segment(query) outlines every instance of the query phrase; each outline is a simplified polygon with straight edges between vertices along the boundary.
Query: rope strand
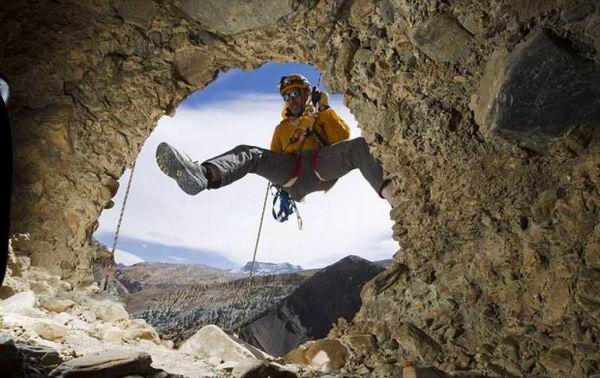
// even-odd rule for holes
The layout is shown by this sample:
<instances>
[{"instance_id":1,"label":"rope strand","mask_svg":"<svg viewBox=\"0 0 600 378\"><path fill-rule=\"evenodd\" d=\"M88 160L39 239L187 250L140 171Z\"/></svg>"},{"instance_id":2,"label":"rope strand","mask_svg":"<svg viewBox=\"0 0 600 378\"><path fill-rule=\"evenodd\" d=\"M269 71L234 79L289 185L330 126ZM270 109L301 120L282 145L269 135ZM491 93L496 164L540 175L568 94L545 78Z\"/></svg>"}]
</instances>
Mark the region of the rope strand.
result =
<instances>
[{"instance_id":1,"label":"rope strand","mask_svg":"<svg viewBox=\"0 0 600 378\"><path fill-rule=\"evenodd\" d=\"M246 290L244 303L242 307L242 313L236 329L238 333L238 335L241 330L241 326L246 319L247 309L249 297L251 291L254 272L254 268L256 260L257 252L263 225L265 211L269 192L271 184L267 182L267 187L264 200L259 226L258 232L254 249L250 273Z\"/></svg>"},{"instance_id":2,"label":"rope strand","mask_svg":"<svg viewBox=\"0 0 600 378\"><path fill-rule=\"evenodd\" d=\"M121 208L121 210L115 233L111 250L111 252L114 262L114 256L117 244L121 226L126 206L131 187L133 177L136 164L136 161L134 161L131 170L125 194ZM107 290L109 278L108 273L104 281L103 290Z\"/></svg>"}]
</instances>

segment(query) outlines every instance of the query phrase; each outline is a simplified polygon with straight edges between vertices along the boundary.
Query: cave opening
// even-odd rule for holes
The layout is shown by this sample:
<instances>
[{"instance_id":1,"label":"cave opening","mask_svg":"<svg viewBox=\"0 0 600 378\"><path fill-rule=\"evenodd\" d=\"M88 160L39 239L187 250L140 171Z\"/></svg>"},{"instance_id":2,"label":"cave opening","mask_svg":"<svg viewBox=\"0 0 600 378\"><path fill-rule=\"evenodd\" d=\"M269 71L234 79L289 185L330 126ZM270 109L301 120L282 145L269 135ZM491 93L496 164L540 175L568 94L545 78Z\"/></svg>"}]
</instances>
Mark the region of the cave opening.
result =
<instances>
[{"instance_id":1,"label":"cave opening","mask_svg":"<svg viewBox=\"0 0 600 378\"><path fill-rule=\"evenodd\" d=\"M283 103L277 91L278 80L283 74L302 73L314 85L320 84L321 90L327 90L317 69L311 65L292 63L268 63L253 71L232 70L220 74L214 83L188 97L178 107L174 117L163 117L145 142L137 158L136 169L120 232L116 255L117 262L128 264L139 262L200 263L222 269L238 268L250 259L262 206L266 180L256 175L248 175L238 182L216 190L208 190L192 198L185 194L159 170L154 156L157 144L165 140L198 161L217 155L238 145L250 145L269 148L273 130L280 120ZM294 214L287 223L277 223L268 213L259 250L258 260L279 263L286 262L306 268L324 267L350 254L361 256L371 261L390 259L398 247L391 237L392 223L389 219L389 205L375 194L358 171L354 170L325 194L321 192L309 194L298 206L305 227L299 232ZM131 170L129 168L120 179L120 188L114 200L115 206L102 212L94 238L109 247L113 244L114 235ZM351 126L351 139L360 136L361 130L339 94L331 94L331 106Z\"/></svg>"},{"instance_id":2,"label":"cave opening","mask_svg":"<svg viewBox=\"0 0 600 378\"><path fill-rule=\"evenodd\" d=\"M133 317L145 319L159 331L160 336L172 340L178 345L207 324L238 331L244 340L275 355L283 355L304 340L326 337L335 319L342 317L350 321L360 306L360 290L363 284L390 264L398 243L393 241L388 203L376 194L357 169L344 176L330 191L312 193L298 204L304 226L299 231L294 214L287 223L276 222L267 209L254 272L257 276L251 293L245 290L267 180L257 175L249 175L229 186L189 196L160 171L154 154L159 143L167 142L197 161L221 154L237 145L251 145L269 149L274 128L281 121L283 102L277 88L280 77L294 73L301 74L321 90L328 91L317 68L307 64L270 62L253 71L232 70L220 73L217 79L205 88L193 93L180 103L174 116L162 118L144 143L136 160L135 170L114 256L120 272L116 277L127 289L127 310ZM93 238L111 249L132 171L128 169L121 177L119 188L112 207L103 211ZM350 125L350 139L362 136L357 121L344 104L342 95L333 93L329 96L331 108ZM287 320L284 309L293 303L297 317ZM331 290L321 298L313 291L325 284ZM345 302L319 309L323 302L335 302L338 296ZM165 310L161 304L165 300L176 303ZM250 296L246 315L243 294ZM328 272L311 281L314 274L322 270ZM173 296L174 286L186 293ZM266 202L270 205L273 198L270 194ZM296 324L299 317L305 324Z\"/></svg>"}]
</instances>

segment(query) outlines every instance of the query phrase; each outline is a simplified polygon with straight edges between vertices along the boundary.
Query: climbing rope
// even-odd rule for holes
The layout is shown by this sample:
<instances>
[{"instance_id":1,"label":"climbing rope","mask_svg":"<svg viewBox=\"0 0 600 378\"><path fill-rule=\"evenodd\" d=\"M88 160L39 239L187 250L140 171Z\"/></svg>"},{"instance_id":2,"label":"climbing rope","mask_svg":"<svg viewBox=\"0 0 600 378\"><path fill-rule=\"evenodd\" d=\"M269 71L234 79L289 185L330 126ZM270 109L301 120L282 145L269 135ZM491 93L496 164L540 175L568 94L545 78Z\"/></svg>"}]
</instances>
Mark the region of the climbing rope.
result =
<instances>
[{"instance_id":1,"label":"climbing rope","mask_svg":"<svg viewBox=\"0 0 600 378\"><path fill-rule=\"evenodd\" d=\"M257 253L259 243L263 224L266 207L268 196L270 189L271 184L267 182L267 187L264 200L259 226L258 232L255 244L251 266L250 273L242 307L242 312L237 325L234 329L239 333L241 330L241 326L246 319L247 312L247 308L250 294L252 288L252 284Z\"/></svg>"},{"instance_id":2,"label":"climbing rope","mask_svg":"<svg viewBox=\"0 0 600 378\"><path fill-rule=\"evenodd\" d=\"M121 208L121 210L113 242L111 251L113 256L115 252L118 240L120 229L122 222L130 190L134 173L136 163L134 160L132 167L125 194Z\"/></svg>"},{"instance_id":3,"label":"climbing rope","mask_svg":"<svg viewBox=\"0 0 600 378\"><path fill-rule=\"evenodd\" d=\"M284 191L282 187L277 187L277 191L273 203L273 208L272 212L275 219L281 222L286 221L290 215L294 212L296 213L299 229L302 230L303 223L299 213L298 209L294 200L290 198L288 193ZM267 185L260 222L252 259L250 273L242 307L242 311L241 316L238 317L238 324L233 329L239 334L241 330L241 326L246 319L248 302L252 287L252 283L257 252L262 229L268 196L271 187L271 183L268 183ZM319 89L322 75L320 71L317 84L312 90ZM280 207L279 212L275 213L275 202L279 199L280 201ZM316 116L311 127L312 130L316 123ZM293 135L299 125L297 124L292 134ZM304 143L304 139L299 150L301 151ZM291 143L283 150L285 151L291 144Z\"/></svg>"}]
</instances>

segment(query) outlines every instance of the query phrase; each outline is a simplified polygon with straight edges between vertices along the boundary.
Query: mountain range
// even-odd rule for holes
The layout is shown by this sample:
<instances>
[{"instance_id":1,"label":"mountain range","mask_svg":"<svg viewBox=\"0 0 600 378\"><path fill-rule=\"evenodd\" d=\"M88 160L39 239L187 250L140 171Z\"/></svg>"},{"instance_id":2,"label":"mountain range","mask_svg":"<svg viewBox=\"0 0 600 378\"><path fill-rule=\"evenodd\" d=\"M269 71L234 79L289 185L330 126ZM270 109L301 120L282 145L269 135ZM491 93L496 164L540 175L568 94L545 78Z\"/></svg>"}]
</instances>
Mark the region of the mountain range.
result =
<instances>
[{"instance_id":1,"label":"mountain range","mask_svg":"<svg viewBox=\"0 0 600 378\"><path fill-rule=\"evenodd\" d=\"M246 263L242 268L230 270L230 273L236 274L240 274L249 275L253 268L255 276L259 276L279 274L297 273L303 271L302 267L298 265L293 265L289 263L281 263L259 262L257 260L252 268L252 262Z\"/></svg>"},{"instance_id":2,"label":"mountain range","mask_svg":"<svg viewBox=\"0 0 600 378\"><path fill-rule=\"evenodd\" d=\"M215 268L227 270L237 268L239 265L222 254L216 251L185 247L169 245L146 241L121 235L118 240L118 249L125 251L147 262L159 262L177 264L199 264ZM99 233L94 235L95 239L106 246L112 245L113 235L108 233Z\"/></svg>"}]
</instances>

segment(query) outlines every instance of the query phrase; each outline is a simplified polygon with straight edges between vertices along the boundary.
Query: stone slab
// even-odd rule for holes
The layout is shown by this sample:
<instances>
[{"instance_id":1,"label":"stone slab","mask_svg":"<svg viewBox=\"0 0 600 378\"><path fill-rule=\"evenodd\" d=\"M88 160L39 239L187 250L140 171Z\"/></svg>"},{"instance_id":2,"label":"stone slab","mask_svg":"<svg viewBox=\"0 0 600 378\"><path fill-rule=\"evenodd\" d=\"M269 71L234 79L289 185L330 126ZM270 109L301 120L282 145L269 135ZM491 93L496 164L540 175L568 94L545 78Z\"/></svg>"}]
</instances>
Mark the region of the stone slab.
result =
<instances>
[{"instance_id":1,"label":"stone slab","mask_svg":"<svg viewBox=\"0 0 600 378\"><path fill-rule=\"evenodd\" d=\"M94 353L65 362L55 369L50 374L51 377L72 378L95 378L118 377L139 374L144 375L156 372L151 366L152 360L150 355L146 353L124 350L109 350L104 352Z\"/></svg>"}]
</instances>

